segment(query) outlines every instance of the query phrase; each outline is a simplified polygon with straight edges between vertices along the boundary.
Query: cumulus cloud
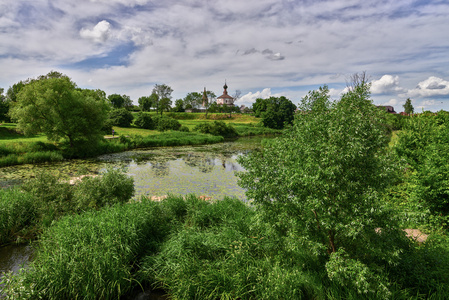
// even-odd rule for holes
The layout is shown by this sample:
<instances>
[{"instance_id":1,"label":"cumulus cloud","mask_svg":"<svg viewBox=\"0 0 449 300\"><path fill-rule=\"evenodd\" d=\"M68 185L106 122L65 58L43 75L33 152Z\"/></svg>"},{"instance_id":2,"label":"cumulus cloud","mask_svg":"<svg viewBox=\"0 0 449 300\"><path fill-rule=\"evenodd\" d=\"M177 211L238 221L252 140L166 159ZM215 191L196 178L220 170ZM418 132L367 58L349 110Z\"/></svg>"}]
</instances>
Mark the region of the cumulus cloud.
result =
<instances>
[{"instance_id":1,"label":"cumulus cloud","mask_svg":"<svg viewBox=\"0 0 449 300\"><path fill-rule=\"evenodd\" d=\"M397 76L388 75L384 75L378 80L374 80L372 83L371 87L371 91L374 95L375 94L398 93L404 91L402 90L404 89L399 86L399 77Z\"/></svg>"},{"instance_id":2,"label":"cumulus cloud","mask_svg":"<svg viewBox=\"0 0 449 300\"><path fill-rule=\"evenodd\" d=\"M103 20L93 27L93 29L88 29L84 28L80 30L80 36L83 38L89 39L94 41L98 43L107 41L110 36L111 32L111 25L108 21L104 20Z\"/></svg>"},{"instance_id":3,"label":"cumulus cloud","mask_svg":"<svg viewBox=\"0 0 449 300\"><path fill-rule=\"evenodd\" d=\"M393 106L393 107L398 105L399 103L397 99L390 99L390 100L381 104L383 106Z\"/></svg>"},{"instance_id":4,"label":"cumulus cloud","mask_svg":"<svg viewBox=\"0 0 449 300\"><path fill-rule=\"evenodd\" d=\"M427 79L419 83L416 88L408 91L407 95L410 97L427 97L442 96L449 95L449 81L444 80L444 79L432 76Z\"/></svg>"},{"instance_id":5,"label":"cumulus cloud","mask_svg":"<svg viewBox=\"0 0 449 300\"><path fill-rule=\"evenodd\" d=\"M253 92L255 93L250 92L242 96L241 97L237 102L242 103L246 103L251 104L255 102L257 100L256 99L260 98L264 99L268 98L272 96L271 90L270 88L266 88L261 91Z\"/></svg>"}]
</instances>

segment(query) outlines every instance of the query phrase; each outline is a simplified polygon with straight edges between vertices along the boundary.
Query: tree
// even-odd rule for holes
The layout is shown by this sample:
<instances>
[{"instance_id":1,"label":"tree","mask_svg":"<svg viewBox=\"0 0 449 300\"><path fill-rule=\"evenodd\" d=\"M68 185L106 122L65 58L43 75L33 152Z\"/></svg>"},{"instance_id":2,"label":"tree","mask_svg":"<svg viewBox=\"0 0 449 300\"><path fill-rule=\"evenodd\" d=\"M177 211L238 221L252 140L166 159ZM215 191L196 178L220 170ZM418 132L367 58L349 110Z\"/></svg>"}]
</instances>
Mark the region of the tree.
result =
<instances>
[{"instance_id":1,"label":"tree","mask_svg":"<svg viewBox=\"0 0 449 300\"><path fill-rule=\"evenodd\" d=\"M113 107L117 109L120 108L124 108L128 109L133 106L132 101L129 96L126 95L112 94L108 96L108 99Z\"/></svg>"},{"instance_id":2,"label":"tree","mask_svg":"<svg viewBox=\"0 0 449 300\"><path fill-rule=\"evenodd\" d=\"M172 97L171 94L173 91L171 87L167 85L163 84L156 84L152 92L154 94L157 96L156 101L156 110L161 112L161 117L163 112L163 111L169 109L172 103L171 100Z\"/></svg>"},{"instance_id":3,"label":"tree","mask_svg":"<svg viewBox=\"0 0 449 300\"><path fill-rule=\"evenodd\" d=\"M267 99L257 98L255 102L252 105L252 109L256 117L261 117L263 112L265 112L268 108L269 100Z\"/></svg>"},{"instance_id":4,"label":"tree","mask_svg":"<svg viewBox=\"0 0 449 300\"><path fill-rule=\"evenodd\" d=\"M178 99L175 101L175 105L173 109L174 112L183 112L185 111L184 106L184 101L182 99Z\"/></svg>"},{"instance_id":5,"label":"tree","mask_svg":"<svg viewBox=\"0 0 449 300\"><path fill-rule=\"evenodd\" d=\"M7 97L3 95L4 89L2 88L0 88L0 122L3 121L9 121L8 113L9 111L9 103L6 98Z\"/></svg>"},{"instance_id":6,"label":"tree","mask_svg":"<svg viewBox=\"0 0 449 300\"><path fill-rule=\"evenodd\" d=\"M107 114L108 106L105 99L100 96L102 94L95 91L78 89L75 83L71 81L69 77L55 72L51 72L45 76L41 76L37 79L32 79L27 82L20 91L17 96L16 102L11 109L11 117L18 122L17 128L28 135L43 132L50 141L59 141L66 138L72 148L77 141L94 141L102 138L101 130L105 121Z\"/></svg>"},{"instance_id":7,"label":"tree","mask_svg":"<svg viewBox=\"0 0 449 300\"><path fill-rule=\"evenodd\" d=\"M409 115L414 113L414 108L411 102L411 100L412 99L408 98L407 99L404 105L403 104L404 110L404 112Z\"/></svg>"},{"instance_id":8,"label":"tree","mask_svg":"<svg viewBox=\"0 0 449 300\"><path fill-rule=\"evenodd\" d=\"M109 116L109 118L114 126L125 127L130 127L133 120L133 116L132 113L125 108L117 108L119 109L114 109L110 111Z\"/></svg>"},{"instance_id":9,"label":"tree","mask_svg":"<svg viewBox=\"0 0 449 300\"><path fill-rule=\"evenodd\" d=\"M143 111L150 111L151 108L153 104L155 96L157 95L153 94L150 96L143 96L138 99L139 106L142 112Z\"/></svg>"},{"instance_id":10,"label":"tree","mask_svg":"<svg viewBox=\"0 0 449 300\"><path fill-rule=\"evenodd\" d=\"M261 152L255 151L239 159L246 171L239 174L241 186L247 190L247 197L254 200L264 221L268 222L279 234L293 237L300 240L304 245L322 255L335 253L340 249L344 250L353 258L365 261L374 252L380 260L388 261L396 250L383 238L391 232L398 232L378 196L395 178L395 161L387 151L388 139L383 124L382 112L377 109L369 98L369 85L364 81L342 96L340 101L331 102L327 87L314 92L303 98L293 126L287 130L284 137L278 138L266 145ZM381 228L382 234L376 233L376 228Z\"/></svg>"},{"instance_id":11,"label":"tree","mask_svg":"<svg viewBox=\"0 0 449 300\"><path fill-rule=\"evenodd\" d=\"M192 93L188 93L183 100L184 102L185 108L198 108L202 103L202 94L197 92L190 92Z\"/></svg>"},{"instance_id":12,"label":"tree","mask_svg":"<svg viewBox=\"0 0 449 300\"><path fill-rule=\"evenodd\" d=\"M294 117L296 106L290 100L283 96L279 97L271 97L265 101L266 105L266 111L261 114L262 118L262 122L265 127L276 129L280 129L284 128L284 124L292 124Z\"/></svg>"}]
</instances>

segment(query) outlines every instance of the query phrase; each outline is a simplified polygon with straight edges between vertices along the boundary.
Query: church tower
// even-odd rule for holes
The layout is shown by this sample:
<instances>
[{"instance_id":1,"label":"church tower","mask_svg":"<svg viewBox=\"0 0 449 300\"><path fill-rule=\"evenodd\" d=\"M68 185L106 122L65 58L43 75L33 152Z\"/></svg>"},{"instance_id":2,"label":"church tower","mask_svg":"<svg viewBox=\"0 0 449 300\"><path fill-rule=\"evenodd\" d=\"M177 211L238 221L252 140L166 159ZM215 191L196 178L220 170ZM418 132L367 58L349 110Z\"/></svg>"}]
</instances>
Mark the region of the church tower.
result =
<instances>
[{"instance_id":1,"label":"church tower","mask_svg":"<svg viewBox=\"0 0 449 300\"><path fill-rule=\"evenodd\" d=\"M217 104L220 105L224 105L233 106L234 104L234 98L228 95L227 89L228 87L225 80L225 85L223 86L224 90L223 94L219 97L217 99Z\"/></svg>"}]
</instances>

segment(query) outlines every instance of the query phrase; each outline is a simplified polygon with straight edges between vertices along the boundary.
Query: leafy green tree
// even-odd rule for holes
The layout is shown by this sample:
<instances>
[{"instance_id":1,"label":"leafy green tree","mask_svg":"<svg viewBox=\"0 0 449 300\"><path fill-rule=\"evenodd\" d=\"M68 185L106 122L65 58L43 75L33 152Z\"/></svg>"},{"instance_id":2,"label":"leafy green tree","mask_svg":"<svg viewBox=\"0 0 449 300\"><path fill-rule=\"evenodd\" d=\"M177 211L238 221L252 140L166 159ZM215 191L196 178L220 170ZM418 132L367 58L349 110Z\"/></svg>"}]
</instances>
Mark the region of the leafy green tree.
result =
<instances>
[{"instance_id":1,"label":"leafy green tree","mask_svg":"<svg viewBox=\"0 0 449 300\"><path fill-rule=\"evenodd\" d=\"M267 105L267 110L262 113L262 122L265 127L276 129L280 129L284 128L284 124L292 124L293 122L296 106L290 100L283 96L279 97L271 97L266 101Z\"/></svg>"},{"instance_id":2,"label":"leafy green tree","mask_svg":"<svg viewBox=\"0 0 449 300\"><path fill-rule=\"evenodd\" d=\"M25 85L26 83L22 81L20 81L8 89L7 93L6 97L7 96L8 101L12 102L16 102L17 100L17 96L20 91Z\"/></svg>"},{"instance_id":3,"label":"leafy green tree","mask_svg":"<svg viewBox=\"0 0 449 300\"><path fill-rule=\"evenodd\" d=\"M178 99L175 101L175 105L172 110L175 112L183 112L185 111L184 106L184 101L182 99Z\"/></svg>"},{"instance_id":4,"label":"leafy green tree","mask_svg":"<svg viewBox=\"0 0 449 300\"><path fill-rule=\"evenodd\" d=\"M108 99L111 104L114 108L126 108L128 109L132 107L132 101L129 96L126 95L112 94L108 96Z\"/></svg>"},{"instance_id":5,"label":"leafy green tree","mask_svg":"<svg viewBox=\"0 0 449 300\"><path fill-rule=\"evenodd\" d=\"M263 112L265 112L268 108L269 100L267 99L257 98L255 102L252 105L252 109L256 117L261 117Z\"/></svg>"},{"instance_id":6,"label":"leafy green tree","mask_svg":"<svg viewBox=\"0 0 449 300\"><path fill-rule=\"evenodd\" d=\"M5 95L3 95L4 89L2 88L0 88L0 122L3 121L9 121L8 113L9 111L9 103L7 100Z\"/></svg>"},{"instance_id":7,"label":"leafy green tree","mask_svg":"<svg viewBox=\"0 0 449 300\"><path fill-rule=\"evenodd\" d=\"M382 115L369 98L369 84L363 81L341 97L341 101L331 102L327 86L311 93L303 98L293 126L286 131L285 136L274 140L262 150L240 158L240 162L247 171L240 173L240 185L246 189L248 198L253 199L259 210L264 221L269 222L279 234L296 237L307 247L322 255L334 253L343 248L352 258L364 260L366 255L373 255L385 261L393 261L394 251L392 244L388 244L384 238L390 231L395 232L395 226L379 199L379 195L395 178L395 161L387 150L388 138L385 132ZM382 234L376 233L376 228L381 228Z\"/></svg>"},{"instance_id":8,"label":"leafy green tree","mask_svg":"<svg viewBox=\"0 0 449 300\"><path fill-rule=\"evenodd\" d=\"M156 104L156 110L161 112L161 117L164 110L169 110L170 107L172 103L171 98L172 98L171 94L173 90L170 86L163 84L156 84L152 92L154 94L158 97L156 98L155 96Z\"/></svg>"},{"instance_id":9,"label":"leafy green tree","mask_svg":"<svg viewBox=\"0 0 449 300\"><path fill-rule=\"evenodd\" d=\"M114 126L125 127L130 127L132 122L133 122L133 117L132 113L125 108L117 108L119 109L114 109L110 111L109 116L109 118Z\"/></svg>"},{"instance_id":10,"label":"leafy green tree","mask_svg":"<svg viewBox=\"0 0 449 300\"><path fill-rule=\"evenodd\" d=\"M152 129L151 130L155 128L155 123L151 117L152 116L148 113L143 112L139 112L135 121L134 120L134 124L140 128L148 129Z\"/></svg>"},{"instance_id":11,"label":"leafy green tree","mask_svg":"<svg viewBox=\"0 0 449 300\"><path fill-rule=\"evenodd\" d=\"M404 110L404 112L407 114L413 114L414 110L414 108L411 102L411 100L412 99L408 98L407 99L404 105L403 104Z\"/></svg>"},{"instance_id":12,"label":"leafy green tree","mask_svg":"<svg viewBox=\"0 0 449 300\"><path fill-rule=\"evenodd\" d=\"M199 108L202 103L202 94L197 92L191 92L186 95L183 100L186 108Z\"/></svg>"},{"instance_id":13,"label":"leafy green tree","mask_svg":"<svg viewBox=\"0 0 449 300\"><path fill-rule=\"evenodd\" d=\"M102 134L101 130L106 119L108 106L104 98L101 97L101 93L91 91L77 88L75 83L71 81L69 77L56 72L51 72L45 76L41 76L37 79L31 79L23 86L17 96L16 101L11 109L11 118L18 123L17 128L28 135L43 132L50 141L59 141L66 138L72 148L77 141L98 140L102 138Z\"/></svg>"},{"instance_id":14,"label":"leafy green tree","mask_svg":"<svg viewBox=\"0 0 449 300\"><path fill-rule=\"evenodd\" d=\"M154 94L149 95L151 96L144 96L139 98L138 101L141 111L150 111L151 107L156 104L155 103L157 99L157 96Z\"/></svg>"}]
</instances>

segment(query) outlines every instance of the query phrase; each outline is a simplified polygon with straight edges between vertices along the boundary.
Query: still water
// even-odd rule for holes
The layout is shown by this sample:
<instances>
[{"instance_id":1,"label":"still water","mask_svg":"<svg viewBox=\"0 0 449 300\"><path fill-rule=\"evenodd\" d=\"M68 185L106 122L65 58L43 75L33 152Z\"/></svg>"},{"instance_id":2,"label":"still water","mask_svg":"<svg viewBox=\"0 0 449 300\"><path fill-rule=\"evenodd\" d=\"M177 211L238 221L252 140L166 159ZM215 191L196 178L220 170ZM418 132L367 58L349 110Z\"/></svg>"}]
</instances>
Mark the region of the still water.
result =
<instances>
[{"instance_id":1,"label":"still water","mask_svg":"<svg viewBox=\"0 0 449 300\"><path fill-rule=\"evenodd\" d=\"M59 177L67 179L84 174L98 174L110 167L121 168L129 175L133 177L135 186L135 199L144 195L150 197L155 196L159 197L169 194L184 195L191 194L202 195L216 199L221 199L226 196L232 196L246 201L245 190L238 186L236 172L244 170L237 161L238 157L260 147L261 138L242 138L235 141L211 145L182 147L169 147L140 150L104 155L95 159L83 160L74 160L50 164L28 165L0 168L0 187L6 187L19 184L24 180L32 178L42 172L48 172ZM0 274L10 270L17 271L21 264L27 262L32 255L32 246L9 246L0 248Z\"/></svg>"}]
</instances>

